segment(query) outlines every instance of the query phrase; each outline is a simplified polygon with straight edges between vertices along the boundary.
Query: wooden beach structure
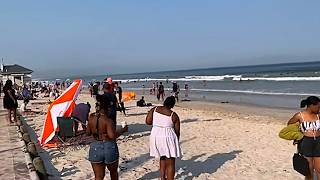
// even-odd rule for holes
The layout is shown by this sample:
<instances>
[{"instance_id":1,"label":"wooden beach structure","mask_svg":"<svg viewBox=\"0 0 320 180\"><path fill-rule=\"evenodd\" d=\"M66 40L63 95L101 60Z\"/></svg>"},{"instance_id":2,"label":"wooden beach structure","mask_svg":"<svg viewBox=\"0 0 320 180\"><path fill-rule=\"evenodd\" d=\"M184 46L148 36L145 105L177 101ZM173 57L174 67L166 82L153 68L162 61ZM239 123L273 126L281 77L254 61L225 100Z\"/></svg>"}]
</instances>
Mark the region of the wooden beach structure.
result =
<instances>
[{"instance_id":1,"label":"wooden beach structure","mask_svg":"<svg viewBox=\"0 0 320 180\"><path fill-rule=\"evenodd\" d=\"M33 71L29 69L24 67L17 64L9 65L5 65L2 60L0 67L0 80L2 83L3 85L6 81L7 80L12 80L13 83L19 86L23 86L23 84L30 84L32 80L32 75Z\"/></svg>"}]
</instances>

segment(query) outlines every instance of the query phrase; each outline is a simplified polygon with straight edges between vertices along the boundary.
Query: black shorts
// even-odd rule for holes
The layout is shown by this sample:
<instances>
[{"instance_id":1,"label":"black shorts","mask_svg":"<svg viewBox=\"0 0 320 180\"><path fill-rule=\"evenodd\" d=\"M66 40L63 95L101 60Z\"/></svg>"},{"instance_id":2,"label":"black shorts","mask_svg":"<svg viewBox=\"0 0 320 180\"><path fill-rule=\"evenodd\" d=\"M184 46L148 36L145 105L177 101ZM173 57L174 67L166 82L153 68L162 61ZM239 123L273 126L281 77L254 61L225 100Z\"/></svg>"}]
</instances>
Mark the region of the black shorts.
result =
<instances>
[{"instance_id":1,"label":"black shorts","mask_svg":"<svg viewBox=\"0 0 320 180\"><path fill-rule=\"evenodd\" d=\"M301 153L306 157L320 157L320 137L310 137L304 136L300 144L299 145L299 152Z\"/></svg>"}]
</instances>

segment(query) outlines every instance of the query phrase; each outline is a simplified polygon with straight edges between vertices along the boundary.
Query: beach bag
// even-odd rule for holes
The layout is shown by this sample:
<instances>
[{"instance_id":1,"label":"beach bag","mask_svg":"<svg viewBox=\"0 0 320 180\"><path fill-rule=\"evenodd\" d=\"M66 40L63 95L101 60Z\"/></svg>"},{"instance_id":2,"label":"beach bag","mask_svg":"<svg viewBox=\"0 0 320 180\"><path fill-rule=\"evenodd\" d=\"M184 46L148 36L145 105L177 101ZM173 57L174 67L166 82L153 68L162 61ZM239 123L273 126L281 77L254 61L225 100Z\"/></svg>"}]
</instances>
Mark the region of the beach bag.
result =
<instances>
[{"instance_id":1,"label":"beach bag","mask_svg":"<svg viewBox=\"0 0 320 180\"><path fill-rule=\"evenodd\" d=\"M293 166L294 170L295 170L301 174L305 176L309 176L310 175L309 164L307 160L301 153L298 152L294 154L293 159Z\"/></svg>"}]
</instances>

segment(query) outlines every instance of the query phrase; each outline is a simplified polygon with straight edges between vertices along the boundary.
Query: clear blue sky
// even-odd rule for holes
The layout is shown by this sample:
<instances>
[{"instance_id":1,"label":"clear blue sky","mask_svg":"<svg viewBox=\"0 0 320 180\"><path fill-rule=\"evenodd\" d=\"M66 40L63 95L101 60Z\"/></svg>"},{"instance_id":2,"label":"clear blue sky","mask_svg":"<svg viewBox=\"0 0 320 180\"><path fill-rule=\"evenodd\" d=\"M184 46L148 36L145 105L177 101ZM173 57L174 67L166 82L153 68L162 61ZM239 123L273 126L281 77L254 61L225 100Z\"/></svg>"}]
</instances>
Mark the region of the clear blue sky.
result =
<instances>
[{"instance_id":1,"label":"clear blue sky","mask_svg":"<svg viewBox=\"0 0 320 180\"><path fill-rule=\"evenodd\" d=\"M43 1L26 1L11 0L1 1L0 10L0 57L4 57L6 63L18 63L35 70L35 74L99 74L122 73L213 67L274 63L320 60L320 0L275 0L255 1L236 0L232 1L196 0L192 1L186 0L161 0L157 1L147 0L129 0L125 1L117 0L65 0Z\"/></svg>"}]
</instances>

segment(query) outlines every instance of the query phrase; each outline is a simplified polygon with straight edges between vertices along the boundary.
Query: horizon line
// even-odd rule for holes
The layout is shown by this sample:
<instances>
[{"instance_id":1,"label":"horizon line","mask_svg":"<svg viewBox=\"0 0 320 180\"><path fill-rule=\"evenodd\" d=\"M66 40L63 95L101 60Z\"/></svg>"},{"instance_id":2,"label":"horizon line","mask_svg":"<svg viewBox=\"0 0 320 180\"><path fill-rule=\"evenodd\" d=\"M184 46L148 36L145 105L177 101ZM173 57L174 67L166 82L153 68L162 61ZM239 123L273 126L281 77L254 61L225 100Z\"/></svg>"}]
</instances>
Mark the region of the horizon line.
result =
<instances>
[{"instance_id":1,"label":"horizon line","mask_svg":"<svg viewBox=\"0 0 320 180\"><path fill-rule=\"evenodd\" d=\"M213 67L207 68L185 69L177 69L167 70L157 71L141 72L123 73L116 73L108 75L105 76L113 76L126 75L137 74L156 73L176 72L180 72L194 70L199 70L218 69L236 68L255 67L259 67L277 65L284 65L293 64L312 63L320 63L320 60L313 60L313 61L295 62L274 63L272 63L249 65L233 66L229 66ZM92 75L72 75L65 77L59 77L59 79L65 79L77 77L84 77L99 76L103 76L106 74L94 74ZM37 77L36 79L42 79L38 77ZM50 78L43 78L46 79L52 79Z\"/></svg>"}]
</instances>

